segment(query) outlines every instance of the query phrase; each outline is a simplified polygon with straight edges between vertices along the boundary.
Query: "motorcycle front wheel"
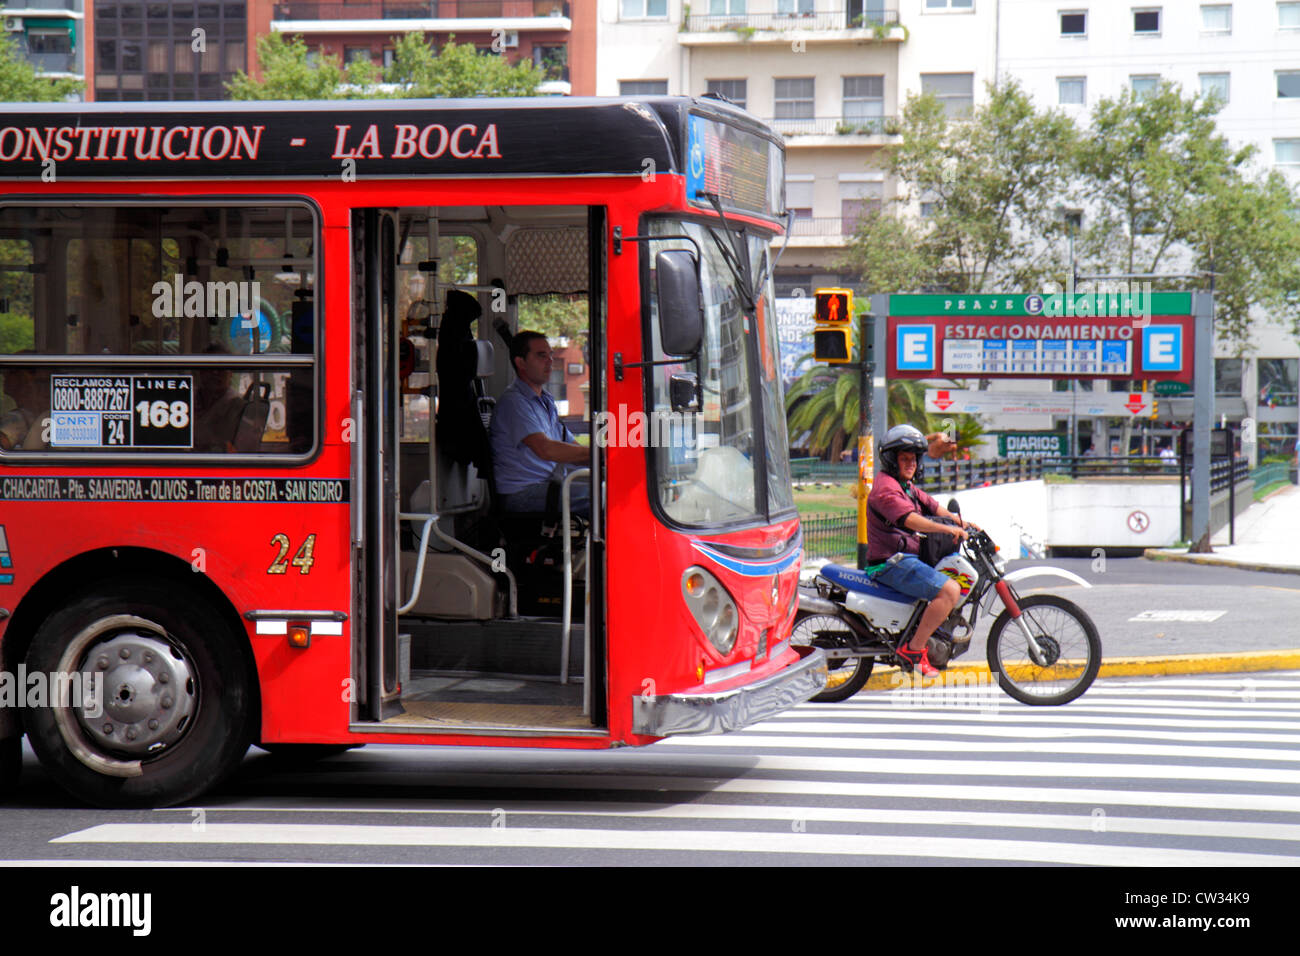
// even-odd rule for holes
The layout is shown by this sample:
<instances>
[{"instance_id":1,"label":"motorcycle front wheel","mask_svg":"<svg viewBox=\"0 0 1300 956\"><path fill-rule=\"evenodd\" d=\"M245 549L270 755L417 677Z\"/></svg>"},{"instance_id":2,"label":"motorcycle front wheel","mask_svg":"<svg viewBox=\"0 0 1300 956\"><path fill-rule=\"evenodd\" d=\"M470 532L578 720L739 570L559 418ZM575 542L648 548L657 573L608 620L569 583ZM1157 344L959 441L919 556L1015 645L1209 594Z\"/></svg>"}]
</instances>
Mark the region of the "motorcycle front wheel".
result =
<instances>
[{"instance_id":1,"label":"motorcycle front wheel","mask_svg":"<svg viewBox=\"0 0 1300 956\"><path fill-rule=\"evenodd\" d=\"M1040 648L1035 652L1021 628L1005 609L991 626L987 644L988 663L991 671L997 674L1001 688L1016 700L1032 705L1062 705L1084 694L1096 677L1101 663L1101 643L1095 626L1087 614L1072 602L1054 595L1035 595L1019 600L1023 620Z\"/></svg>"},{"instance_id":2,"label":"motorcycle front wheel","mask_svg":"<svg viewBox=\"0 0 1300 956\"><path fill-rule=\"evenodd\" d=\"M874 662L869 656L828 661L828 683L823 691L810 699L814 702L838 702L848 699L860 691L871 675ZM851 647L851 636L848 625L834 616L812 614L797 618L791 636L791 644L797 646L813 646L828 650Z\"/></svg>"}]
</instances>

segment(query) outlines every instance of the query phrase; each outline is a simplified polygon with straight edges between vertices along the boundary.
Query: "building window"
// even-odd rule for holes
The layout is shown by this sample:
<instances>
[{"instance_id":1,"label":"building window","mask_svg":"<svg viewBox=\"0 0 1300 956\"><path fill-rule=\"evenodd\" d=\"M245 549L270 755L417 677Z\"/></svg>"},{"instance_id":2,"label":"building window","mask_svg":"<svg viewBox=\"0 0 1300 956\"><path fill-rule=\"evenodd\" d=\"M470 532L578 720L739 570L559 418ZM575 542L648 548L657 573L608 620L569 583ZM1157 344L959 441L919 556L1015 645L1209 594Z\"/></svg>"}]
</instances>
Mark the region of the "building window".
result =
<instances>
[{"instance_id":1,"label":"building window","mask_svg":"<svg viewBox=\"0 0 1300 956\"><path fill-rule=\"evenodd\" d=\"M922 93L931 93L939 100L949 118L969 118L973 108L973 73L942 73L940 74L921 74Z\"/></svg>"},{"instance_id":2,"label":"building window","mask_svg":"<svg viewBox=\"0 0 1300 956\"><path fill-rule=\"evenodd\" d=\"M744 109L747 101L747 81L743 79L707 80L707 92L711 94L718 94L724 96L731 102Z\"/></svg>"},{"instance_id":3,"label":"building window","mask_svg":"<svg viewBox=\"0 0 1300 956\"><path fill-rule=\"evenodd\" d=\"M1300 359L1266 359L1260 358L1257 365L1259 392L1259 405L1266 407L1296 407L1298 399L1297 392L1297 375L1300 370Z\"/></svg>"},{"instance_id":4,"label":"building window","mask_svg":"<svg viewBox=\"0 0 1300 956\"><path fill-rule=\"evenodd\" d=\"M1060 36L1065 37L1086 37L1087 29L1087 11L1067 11L1060 13Z\"/></svg>"},{"instance_id":5,"label":"building window","mask_svg":"<svg viewBox=\"0 0 1300 956\"><path fill-rule=\"evenodd\" d=\"M943 9L960 10L972 10L974 5L974 0L926 0L925 5L926 10L939 10Z\"/></svg>"},{"instance_id":6,"label":"building window","mask_svg":"<svg viewBox=\"0 0 1300 956\"><path fill-rule=\"evenodd\" d=\"M778 78L774 80L774 102L776 119L812 119L814 115L815 80L811 77L799 77L797 78Z\"/></svg>"},{"instance_id":7,"label":"building window","mask_svg":"<svg viewBox=\"0 0 1300 956\"><path fill-rule=\"evenodd\" d=\"M1058 85L1058 104L1063 105L1084 105L1086 101L1086 77L1059 77L1057 81Z\"/></svg>"},{"instance_id":8,"label":"building window","mask_svg":"<svg viewBox=\"0 0 1300 956\"><path fill-rule=\"evenodd\" d=\"M786 210L793 212L795 220L804 219L812 219L813 212L814 177L810 174L791 174L786 181Z\"/></svg>"},{"instance_id":9,"label":"building window","mask_svg":"<svg viewBox=\"0 0 1300 956\"><path fill-rule=\"evenodd\" d=\"M1130 79L1130 86L1137 100L1144 100L1155 94L1159 85L1159 75L1132 75Z\"/></svg>"},{"instance_id":10,"label":"building window","mask_svg":"<svg viewBox=\"0 0 1300 956\"><path fill-rule=\"evenodd\" d=\"M622 0L621 10L623 19L627 20L634 19L667 19L667 0Z\"/></svg>"},{"instance_id":11,"label":"building window","mask_svg":"<svg viewBox=\"0 0 1300 956\"><path fill-rule=\"evenodd\" d=\"M1295 98L1300 97L1300 71L1277 71L1276 76L1277 98Z\"/></svg>"},{"instance_id":12,"label":"building window","mask_svg":"<svg viewBox=\"0 0 1300 956\"><path fill-rule=\"evenodd\" d=\"M1137 35L1159 35L1161 31L1161 8L1133 9L1133 32Z\"/></svg>"},{"instance_id":13,"label":"building window","mask_svg":"<svg viewBox=\"0 0 1300 956\"><path fill-rule=\"evenodd\" d=\"M1277 6L1278 14L1278 24L1280 29L1300 29L1300 2L1279 2Z\"/></svg>"},{"instance_id":14,"label":"building window","mask_svg":"<svg viewBox=\"0 0 1300 956\"><path fill-rule=\"evenodd\" d=\"M1215 389L1215 396L1227 396L1242 397L1242 378L1243 360L1239 358L1229 358L1227 359L1215 359L1214 365Z\"/></svg>"},{"instance_id":15,"label":"building window","mask_svg":"<svg viewBox=\"0 0 1300 956\"><path fill-rule=\"evenodd\" d=\"M1228 73L1204 73L1199 75L1200 80L1201 94L1206 97L1215 96L1222 104L1229 103L1230 85Z\"/></svg>"},{"instance_id":16,"label":"building window","mask_svg":"<svg viewBox=\"0 0 1300 956\"><path fill-rule=\"evenodd\" d=\"M369 61L372 59L372 51L368 46L364 47L358 46L344 46L344 64L360 60Z\"/></svg>"},{"instance_id":17,"label":"building window","mask_svg":"<svg viewBox=\"0 0 1300 956\"><path fill-rule=\"evenodd\" d=\"M883 131L883 76L844 76L843 81L843 122L850 132L878 133Z\"/></svg>"},{"instance_id":18,"label":"building window","mask_svg":"<svg viewBox=\"0 0 1300 956\"><path fill-rule=\"evenodd\" d=\"M712 16L742 16L746 14L746 0L708 0L708 13Z\"/></svg>"},{"instance_id":19,"label":"building window","mask_svg":"<svg viewBox=\"0 0 1300 956\"><path fill-rule=\"evenodd\" d=\"M1274 143L1275 149L1275 164L1280 165L1295 166L1300 165L1300 139L1275 139Z\"/></svg>"},{"instance_id":20,"label":"building window","mask_svg":"<svg viewBox=\"0 0 1300 956\"><path fill-rule=\"evenodd\" d=\"M848 178L849 174L840 176L839 189L841 225L841 234L847 236L855 235L862 218L881 209L883 197L883 182ZM859 176L865 174L853 174Z\"/></svg>"},{"instance_id":21,"label":"building window","mask_svg":"<svg viewBox=\"0 0 1300 956\"><path fill-rule=\"evenodd\" d=\"M1201 32L1226 34L1231 33L1231 18L1232 8L1230 4L1201 5Z\"/></svg>"},{"instance_id":22,"label":"building window","mask_svg":"<svg viewBox=\"0 0 1300 956\"><path fill-rule=\"evenodd\" d=\"M620 81L620 96L644 96L667 95L667 80L639 80L637 81Z\"/></svg>"},{"instance_id":23,"label":"building window","mask_svg":"<svg viewBox=\"0 0 1300 956\"><path fill-rule=\"evenodd\" d=\"M778 0L777 14L783 16L812 16L814 12L814 0Z\"/></svg>"}]
</instances>

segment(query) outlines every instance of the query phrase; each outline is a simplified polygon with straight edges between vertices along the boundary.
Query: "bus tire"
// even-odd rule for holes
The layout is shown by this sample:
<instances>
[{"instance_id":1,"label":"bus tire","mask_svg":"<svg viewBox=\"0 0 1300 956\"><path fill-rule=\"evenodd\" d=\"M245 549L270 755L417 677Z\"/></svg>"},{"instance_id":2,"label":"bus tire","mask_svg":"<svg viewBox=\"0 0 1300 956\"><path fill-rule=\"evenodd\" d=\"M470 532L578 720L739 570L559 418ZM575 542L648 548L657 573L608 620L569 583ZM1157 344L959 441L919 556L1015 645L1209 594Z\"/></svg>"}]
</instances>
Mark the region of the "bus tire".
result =
<instances>
[{"instance_id":1,"label":"bus tire","mask_svg":"<svg viewBox=\"0 0 1300 956\"><path fill-rule=\"evenodd\" d=\"M107 581L75 597L68 606L48 617L35 634L26 659L27 672L49 675L50 697L42 707L29 699L23 721L33 749L56 783L88 804L109 808L156 807L180 804L207 791L233 770L247 750L255 728L255 679L238 643L241 638L203 598L188 587L174 582L146 583L130 578Z\"/></svg>"},{"instance_id":2,"label":"bus tire","mask_svg":"<svg viewBox=\"0 0 1300 956\"><path fill-rule=\"evenodd\" d=\"M22 764L22 741L23 737L21 733L0 740L0 799L6 798L16 791L21 774Z\"/></svg>"}]
</instances>

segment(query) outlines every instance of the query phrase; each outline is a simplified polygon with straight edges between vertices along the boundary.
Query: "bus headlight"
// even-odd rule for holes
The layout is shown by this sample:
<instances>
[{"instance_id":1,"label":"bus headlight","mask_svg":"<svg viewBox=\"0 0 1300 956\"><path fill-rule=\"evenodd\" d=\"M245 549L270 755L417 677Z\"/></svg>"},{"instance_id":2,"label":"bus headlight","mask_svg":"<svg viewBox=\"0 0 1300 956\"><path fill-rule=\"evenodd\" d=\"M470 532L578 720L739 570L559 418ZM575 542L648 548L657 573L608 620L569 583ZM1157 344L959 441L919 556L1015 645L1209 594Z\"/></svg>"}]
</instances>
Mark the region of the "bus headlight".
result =
<instances>
[{"instance_id":1,"label":"bus headlight","mask_svg":"<svg viewBox=\"0 0 1300 956\"><path fill-rule=\"evenodd\" d=\"M735 645L739 632L739 608L719 580L710 572L700 566L692 566L685 571L682 578L682 593L692 615L716 650L723 655L729 654Z\"/></svg>"}]
</instances>

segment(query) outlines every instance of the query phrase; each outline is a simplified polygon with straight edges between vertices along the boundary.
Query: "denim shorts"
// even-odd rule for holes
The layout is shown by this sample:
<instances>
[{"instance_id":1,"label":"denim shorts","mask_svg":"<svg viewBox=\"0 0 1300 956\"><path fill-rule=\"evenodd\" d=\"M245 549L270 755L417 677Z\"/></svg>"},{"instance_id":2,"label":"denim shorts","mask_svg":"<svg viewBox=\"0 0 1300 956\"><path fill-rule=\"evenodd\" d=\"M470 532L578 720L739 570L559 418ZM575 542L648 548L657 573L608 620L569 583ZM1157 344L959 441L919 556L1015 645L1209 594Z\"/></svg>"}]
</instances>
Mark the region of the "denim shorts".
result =
<instances>
[{"instance_id":1,"label":"denim shorts","mask_svg":"<svg viewBox=\"0 0 1300 956\"><path fill-rule=\"evenodd\" d=\"M895 564L887 566L873 575L872 581L890 588L912 598L930 601L936 597L950 578L926 564L915 555L905 555Z\"/></svg>"}]
</instances>

